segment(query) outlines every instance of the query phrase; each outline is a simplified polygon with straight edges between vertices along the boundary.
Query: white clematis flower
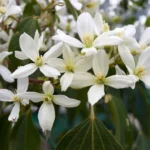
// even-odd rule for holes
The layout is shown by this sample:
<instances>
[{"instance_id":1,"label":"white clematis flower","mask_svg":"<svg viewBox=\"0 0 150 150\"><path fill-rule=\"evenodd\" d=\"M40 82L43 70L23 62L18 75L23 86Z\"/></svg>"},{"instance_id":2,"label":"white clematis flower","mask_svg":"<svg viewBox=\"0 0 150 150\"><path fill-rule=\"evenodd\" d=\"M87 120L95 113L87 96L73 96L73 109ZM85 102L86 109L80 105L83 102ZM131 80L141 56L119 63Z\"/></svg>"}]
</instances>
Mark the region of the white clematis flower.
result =
<instances>
[{"instance_id":1,"label":"white clematis flower","mask_svg":"<svg viewBox=\"0 0 150 150\"><path fill-rule=\"evenodd\" d=\"M26 77L30 75L36 71L39 67L39 70L47 77L52 77L56 78L60 75L59 71L54 68L50 67L47 63L49 59L54 58L55 58L61 55L62 52L61 48L63 44L64 43L59 43L52 47L42 56L40 56L39 51L40 46L39 45L40 41L39 43L35 42L35 40L27 34L25 33L23 33L20 38L19 43L20 41L20 46L22 51L26 56L27 57L33 61L33 63L28 64L24 66L19 67L12 75L12 77L17 78L21 78Z\"/></svg>"},{"instance_id":2,"label":"white clematis flower","mask_svg":"<svg viewBox=\"0 0 150 150\"><path fill-rule=\"evenodd\" d=\"M71 46L79 48L82 48L82 51L80 52L87 54L85 55L90 55L96 53L98 48L105 46L112 45L117 45L121 43L122 43L122 41L119 37L115 36L103 36L103 34L95 38L95 25L92 16L88 13L83 13L78 17L77 22L77 32L81 40L81 41L70 36L65 34L65 33L59 30L57 30L58 35L53 36L53 40L63 41Z\"/></svg>"},{"instance_id":3,"label":"white clematis flower","mask_svg":"<svg viewBox=\"0 0 150 150\"><path fill-rule=\"evenodd\" d=\"M123 44L122 44L118 46L118 50L121 58L123 62L126 66L131 76L134 77L135 82L139 81L140 80L144 82L147 86L150 86L150 67L149 63L150 57L150 48L149 48L141 53L141 54L138 59L137 63L135 63L134 58L127 47Z\"/></svg>"},{"instance_id":4,"label":"white clematis flower","mask_svg":"<svg viewBox=\"0 0 150 150\"><path fill-rule=\"evenodd\" d=\"M12 54L12 52L1 52L0 55L0 74L4 80L11 83L15 81L14 80L11 76L11 72L7 69L9 68L7 68L3 65L2 64L4 59L8 56Z\"/></svg>"},{"instance_id":5,"label":"white clematis flower","mask_svg":"<svg viewBox=\"0 0 150 150\"><path fill-rule=\"evenodd\" d=\"M53 95L54 93L54 89L50 82L51 81L47 81L43 83L43 88L44 94L42 94L34 92L27 92L23 94L23 97L32 101L36 103L37 102L43 101L43 103L40 108L39 110L38 117L39 123L43 131L51 130L52 127L55 119L55 112L53 104L53 102L58 105L60 105L64 107L69 107L69 108L78 106L80 103L81 102L75 99L69 98L67 96L63 95Z\"/></svg>"},{"instance_id":6,"label":"white clematis flower","mask_svg":"<svg viewBox=\"0 0 150 150\"><path fill-rule=\"evenodd\" d=\"M10 121L16 122L19 116L20 106L20 104L26 105L29 104L29 100L25 99L21 97L21 94L27 91L28 87L28 78L20 78L19 80L18 78L17 84L17 88L16 93L14 93L6 89L0 89L0 101L7 102L14 102L14 105L8 119Z\"/></svg>"},{"instance_id":7,"label":"white clematis flower","mask_svg":"<svg viewBox=\"0 0 150 150\"><path fill-rule=\"evenodd\" d=\"M22 13L22 10L20 6L17 6L15 0L1 0L0 3L0 22L4 21L10 16L16 17L14 16L18 15ZM7 22L11 23L13 21L8 22L10 21Z\"/></svg>"},{"instance_id":8,"label":"white clematis flower","mask_svg":"<svg viewBox=\"0 0 150 150\"><path fill-rule=\"evenodd\" d=\"M92 59L94 57L90 56L89 56L77 59L72 51L68 45L64 44L63 51L63 59L57 58L50 59L48 62L49 65L55 68L62 73L64 73L64 74L61 78L60 80L61 88L62 91L66 91L67 89L71 84L73 79L74 73L81 72L86 72L93 66L91 65Z\"/></svg>"},{"instance_id":9,"label":"white clematis flower","mask_svg":"<svg viewBox=\"0 0 150 150\"><path fill-rule=\"evenodd\" d=\"M104 96L105 92L104 91L104 85L107 85L112 87L118 89L129 87L133 84L133 80L131 77L124 75L113 75L109 77L106 77L108 73L109 67L109 59L105 51L101 50L94 56L93 61L93 69L95 76L89 73L79 73L74 75L74 77L71 87L76 88L81 88L92 85L88 92L88 100L91 105L93 105Z\"/></svg>"}]
</instances>

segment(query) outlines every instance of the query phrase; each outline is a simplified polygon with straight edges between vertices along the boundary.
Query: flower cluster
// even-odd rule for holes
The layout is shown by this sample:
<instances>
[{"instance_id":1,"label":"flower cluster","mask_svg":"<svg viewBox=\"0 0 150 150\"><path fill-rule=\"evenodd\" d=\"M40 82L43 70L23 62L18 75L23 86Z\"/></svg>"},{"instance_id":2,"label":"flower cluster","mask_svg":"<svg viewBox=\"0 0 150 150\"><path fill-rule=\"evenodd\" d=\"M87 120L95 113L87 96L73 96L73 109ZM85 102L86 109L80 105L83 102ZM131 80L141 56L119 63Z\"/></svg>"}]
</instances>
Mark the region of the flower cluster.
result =
<instances>
[{"instance_id":1,"label":"flower cluster","mask_svg":"<svg viewBox=\"0 0 150 150\"><path fill-rule=\"evenodd\" d=\"M0 101L5 102L13 102L13 107L8 119L11 121L17 121L21 105L28 106L30 101L34 103L43 102L39 109L38 116L39 123L43 131L51 130L53 124L55 119L55 115L54 104L60 105L64 107L75 107L79 105L81 101L59 94L55 94L55 84L50 81L55 80L60 85L61 91L66 91L69 87L77 90L82 88L89 87L88 94L88 101L91 105L95 105L105 94L105 86L109 86L118 89L126 88L130 87L134 89L136 84L139 80L143 81L146 85L150 86L150 67L149 63L150 57L150 37L149 39L150 28L146 28L139 41L136 40L135 36L136 30L134 25L128 25L121 28L116 28L110 31L110 26L104 20L100 12L96 12L92 15L88 12L84 12L79 15L76 22L72 16L63 16L60 12L66 13L66 9L65 6L57 5L56 12L60 18L60 22L55 22L53 29L56 34L51 36L50 40L46 37L47 32L53 32L46 29L45 28L41 34L36 30L34 37L26 33L22 33L19 38L20 51L15 50L14 54L16 58L24 62L24 65L20 66L11 73L7 68L8 64L4 63L4 58L5 58L13 53L7 51L7 46L0 52L0 74L5 81L12 83L17 79L17 89L13 91L13 92L7 89L0 89ZM12 24L12 21L16 21L22 13L21 7L16 5L12 0L8 2L2 0L0 3L0 21L7 24ZM42 88L44 92L28 91L29 82L32 75L38 72L44 78ZM76 0L70 0L71 4L78 10L87 9L99 6L99 1L79 3L81 2ZM38 0L37 2L43 11L55 6L56 4L48 6L45 2ZM38 21L43 25L48 24L47 20L43 20L43 15ZM126 66L124 70L119 67L122 65ZM115 70L115 73L110 73L111 68ZM64 1L57 1L58 5ZM46 15L47 12L42 13Z\"/></svg>"}]
</instances>

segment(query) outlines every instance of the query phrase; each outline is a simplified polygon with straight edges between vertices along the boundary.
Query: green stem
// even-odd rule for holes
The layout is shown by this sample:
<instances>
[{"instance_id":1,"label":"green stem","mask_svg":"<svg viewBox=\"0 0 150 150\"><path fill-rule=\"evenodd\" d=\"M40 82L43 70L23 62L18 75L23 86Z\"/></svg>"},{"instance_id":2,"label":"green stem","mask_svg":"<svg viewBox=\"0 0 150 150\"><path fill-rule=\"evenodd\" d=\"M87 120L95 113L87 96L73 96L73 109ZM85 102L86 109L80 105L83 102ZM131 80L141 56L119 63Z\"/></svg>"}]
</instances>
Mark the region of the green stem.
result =
<instances>
[{"instance_id":1,"label":"green stem","mask_svg":"<svg viewBox=\"0 0 150 150\"><path fill-rule=\"evenodd\" d=\"M91 120L95 120L95 114L94 109L94 105L91 105L90 116Z\"/></svg>"}]
</instances>

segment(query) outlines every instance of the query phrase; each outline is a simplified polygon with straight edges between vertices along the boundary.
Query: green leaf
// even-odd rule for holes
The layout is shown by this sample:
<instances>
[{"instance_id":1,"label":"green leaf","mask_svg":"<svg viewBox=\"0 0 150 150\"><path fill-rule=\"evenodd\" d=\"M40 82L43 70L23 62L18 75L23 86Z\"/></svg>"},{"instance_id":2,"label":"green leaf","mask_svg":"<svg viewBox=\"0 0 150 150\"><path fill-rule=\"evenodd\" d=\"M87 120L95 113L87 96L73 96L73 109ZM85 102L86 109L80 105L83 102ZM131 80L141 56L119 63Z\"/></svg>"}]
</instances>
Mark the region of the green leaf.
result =
<instances>
[{"instance_id":1,"label":"green leaf","mask_svg":"<svg viewBox=\"0 0 150 150\"><path fill-rule=\"evenodd\" d=\"M28 116L23 116L19 118L19 119L15 125L12 131L11 138L10 150L40 150L40 142L41 144L40 136L36 128L33 123L31 115L26 115Z\"/></svg>"},{"instance_id":2,"label":"green leaf","mask_svg":"<svg viewBox=\"0 0 150 150\"><path fill-rule=\"evenodd\" d=\"M112 95L107 95L110 96L106 98L108 98L108 102L107 104L111 115L114 123L115 125L116 130L115 135L116 138L126 150L130 150L132 146L133 142L133 133L132 126L129 120L128 116L127 111L120 97L118 95L117 97Z\"/></svg>"},{"instance_id":3,"label":"green leaf","mask_svg":"<svg viewBox=\"0 0 150 150\"><path fill-rule=\"evenodd\" d=\"M2 116L0 118L0 149L3 150L8 150L9 146L9 140L10 136L11 124L8 120L8 116L6 115Z\"/></svg>"},{"instance_id":4,"label":"green leaf","mask_svg":"<svg viewBox=\"0 0 150 150\"><path fill-rule=\"evenodd\" d=\"M108 131L101 121L100 121L96 119L92 120L93 119L88 118L80 124L70 131L61 139L56 148L56 150L123 150L123 149L120 144L116 141L112 134Z\"/></svg>"},{"instance_id":5,"label":"green leaf","mask_svg":"<svg viewBox=\"0 0 150 150\"><path fill-rule=\"evenodd\" d=\"M140 132L137 138L135 144L134 142L133 150L149 150L150 148L150 138L145 135L141 133Z\"/></svg>"}]
</instances>

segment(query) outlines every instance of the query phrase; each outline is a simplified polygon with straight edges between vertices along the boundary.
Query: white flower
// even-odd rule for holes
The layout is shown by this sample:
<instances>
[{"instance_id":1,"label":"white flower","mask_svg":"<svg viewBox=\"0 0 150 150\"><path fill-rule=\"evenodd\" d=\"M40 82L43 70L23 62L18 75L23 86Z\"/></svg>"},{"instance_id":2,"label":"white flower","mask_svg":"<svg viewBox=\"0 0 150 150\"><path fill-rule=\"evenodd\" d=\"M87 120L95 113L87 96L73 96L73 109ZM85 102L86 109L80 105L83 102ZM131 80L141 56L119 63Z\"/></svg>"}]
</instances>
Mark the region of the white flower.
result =
<instances>
[{"instance_id":1,"label":"white flower","mask_svg":"<svg viewBox=\"0 0 150 150\"><path fill-rule=\"evenodd\" d=\"M79 48L82 48L82 53L86 53L86 55L90 55L96 53L98 48L108 45L117 45L121 43L122 41L119 37L115 36L103 36L103 34L95 38L95 25L93 19L89 13L83 13L78 17L77 24L77 31L79 36L81 40L80 42L79 40L67 35L63 32L59 30L57 30L58 35L53 36L53 39L56 40L62 41L70 45L71 46ZM101 26L100 24L99 26Z\"/></svg>"},{"instance_id":2,"label":"white flower","mask_svg":"<svg viewBox=\"0 0 150 150\"><path fill-rule=\"evenodd\" d=\"M107 85L117 89L125 88L130 86L135 83L133 83L133 79L128 76L124 75L114 75L107 77L106 77L108 73L109 67L109 59L105 51L101 50L96 53L93 59L93 69L95 76L89 73L81 73L75 74L72 82L71 87L76 88L81 88L92 85L88 92L88 100L91 105L94 105L97 101L103 97L105 93L104 90L104 85Z\"/></svg>"},{"instance_id":3,"label":"white flower","mask_svg":"<svg viewBox=\"0 0 150 150\"><path fill-rule=\"evenodd\" d=\"M89 70L92 66L91 64L93 56L89 56L81 58L76 58L74 54L71 50L69 46L65 44L64 43L63 52L63 59L58 58L50 59L48 62L49 65L55 68L62 73L64 73L65 71L65 73L61 78L60 80L61 88L62 91L66 91L67 89L70 85L73 79L74 73L81 72L85 72Z\"/></svg>"},{"instance_id":4,"label":"white flower","mask_svg":"<svg viewBox=\"0 0 150 150\"><path fill-rule=\"evenodd\" d=\"M60 75L59 71L54 68L50 67L47 63L49 59L54 58L55 58L61 55L61 46L63 45L62 43L58 43L58 44L52 47L42 56L40 56L39 51L40 46L39 45L40 42L35 42L35 40L31 38L28 34L24 33L23 33L20 38L19 43L20 41L20 46L22 51L26 56L27 57L33 61L33 63L28 64L24 66L19 67L12 75L12 77L17 78L21 78L26 77L30 75L36 71L39 67L39 70L47 77L52 77L56 78Z\"/></svg>"},{"instance_id":5,"label":"white flower","mask_svg":"<svg viewBox=\"0 0 150 150\"><path fill-rule=\"evenodd\" d=\"M121 58L123 62L126 66L129 72L134 78L135 82L139 81L137 80L142 80L146 85L150 86L150 67L149 63L150 57L150 48L149 48L141 53L141 54L138 59L137 63L135 63L134 59L131 53L127 47L123 44L122 44L118 46L118 50Z\"/></svg>"},{"instance_id":6,"label":"white flower","mask_svg":"<svg viewBox=\"0 0 150 150\"><path fill-rule=\"evenodd\" d=\"M44 33L42 31L41 37L38 31L37 29L34 36L34 40L37 46L38 51L40 51L41 47L42 49L44 37ZM23 51L15 51L15 57L21 60L24 60L29 59Z\"/></svg>"},{"instance_id":7,"label":"white flower","mask_svg":"<svg viewBox=\"0 0 150 150\"><path fill-rule=\"evenodd\" d=\"M21 94L27 91L28 87L28 78L20 78L19 80L18 78L17 84L17 88L16 93L14 93L6 89L0 89L0 101L7 102L14 102L14 105L8 119L9 121L13 121L16 122L19 116L20 106L20 104L27 105L29 102L29 100L25 99L24 100L21 96Z\"/></svg>"},{"instance_id":8,"label":"white flower","mask_svg":"<svg viewBox=\"0 0 150 150\"><path fill-rule=\"evenodd\" d=\"M12 54L12 52L1 52L0 55L0 74L4 80L11 83L12 82L14 82L14 80L11 76L11 72L7 69L9 68L6 68L3 64L2 66L3 61L7 56Z\"/></svg>"},{"instance_id":9,"label":"white flower","mask_svg":"<svg viewBox=\"0 0 150 150\"><path fill-rule=\"evenodd\" d=\"M34 102L36 103L37 102L43 101L43 103L40 108L39 110L38 117L39 123L43 131L51 130L52 127L55 119L55 112L53 104L53 102L58 105L60 105L66 107L75 107L79 105L80 103L80 101L70 98L64 95L53 95L54 93L54 89L50 82L51 81L47 81L43 83L43 88L44 94L42 94L34 92L27 92L22 95L24 98L29 99Z\"/></svg>"},{"instance_id":10,"label":"white flower","mask_svg":"<svg viewBox=\"0 0 150 150\"><path fill-rule=\"evenodd\" d=\"M15 0L1 0L0 3L0 22L1 22L5 20L10 16L15 16L22 13L21 7L16 5Z\"/></svg>"}]
</instances>

